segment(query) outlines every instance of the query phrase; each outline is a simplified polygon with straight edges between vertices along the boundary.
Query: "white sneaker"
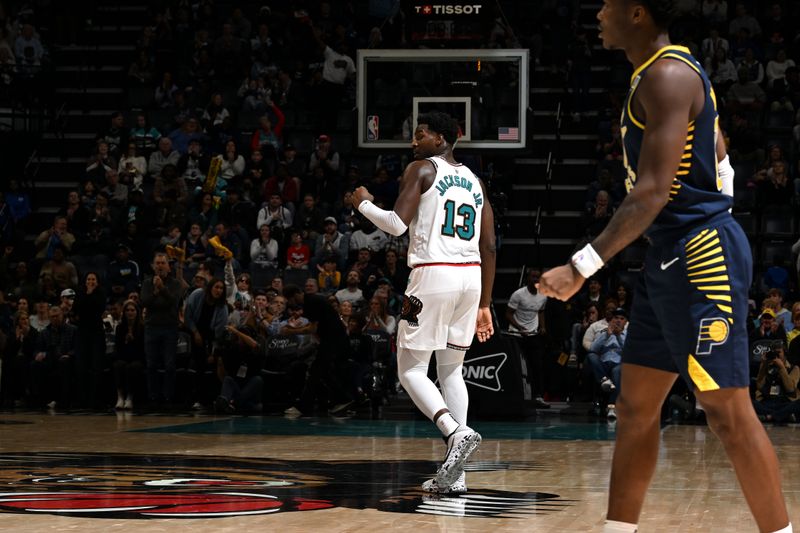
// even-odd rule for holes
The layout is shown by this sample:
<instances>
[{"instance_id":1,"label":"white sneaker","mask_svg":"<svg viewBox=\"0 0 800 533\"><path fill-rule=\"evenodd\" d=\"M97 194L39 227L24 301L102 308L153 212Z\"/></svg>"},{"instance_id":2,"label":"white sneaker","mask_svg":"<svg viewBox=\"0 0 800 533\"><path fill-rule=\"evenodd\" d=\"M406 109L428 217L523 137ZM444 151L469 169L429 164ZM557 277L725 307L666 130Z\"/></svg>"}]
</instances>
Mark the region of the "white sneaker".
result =
<instances>
[{"instance_id":1,"label":"white sneaker","mask_svg":"<svg viewBox=\"0 0 800 533\"><path fill-rule=\"evenodd\" d=\"M124 400L123 409L127 410L131 410L133 409L133 405L132 398L133 397L129 396Z\"/></svg>"},{"instance_id":2,"label":"white sneaker","mask_svg":"<svg viewBox=\"0 0 800 533\"><path fill-rule=\"evenodd\" d=\"M477 449L481 441L481 435L467 426L460 426L447 440L448 447L445 459L438 471L436 475L436 480L439 487L448 487L455 483L463 471L463 466L466 462L471 454Z\"/></svg>"},{"instance_id":3,"label":"white sneaker","mask_svg":"<svg viewBox=\"0 0 800 533\"><path fill-rule=\"evenodd\" d=\"M607 419L610 420L614 420L614 422L617 418L616 410L614 405L609 405L607 409Z\"/></svg>"},{"instance_id":4,"label":"white sneaker","mask_svg":"<svg viewBox=\"0 0 800 533\"><path fill-rule=\"evenodd\" d=\"M56 405L57 407L57 402L54 400L47 404L47 407L50 409L55 409Z\"/></svg>"},{"instance_id":5,"label":"white sneaker","mask_svg":"<svg viewBox=\"0 0 800 533\"><path fill-rule=\"evenodd\" d=\"M115 409L119 410L124 408L124 399L122 396L118 396L118 399L115 406Z\"/></svg>"},{"instance_id":6,"label":"white sneaker","mask_svg":"<svg viewBox=\"0 0 800 533\"><path fill-rule=\"evenodd\" d=\"M194 402L193 406L192 404L192 409L195 410L202 410L203 408L202 404L199 402Z\"/></svg>"},{"instance_id":7,"label":"white sneaker","mask_svg":"<svg viewBox=\"0 0 800 533\"><path fill-rule=\"evenodd\" d=\"M463 494L467 492L467 488L465 480L465 473L463 470L454 483L449 486L442 489L435 478L427 480L422 484L422 490L426 492L450 495L457 494Z\"/></svg>"},{"instance_id":8,"label":"white sneaker","mask_svg":"<svg viewBox=\"0 0 800 533\"><path fill-rule=\"evenodd\" d=\"M423 493L419 505L414 511L424 514L430 514L440 516L458 517L473 516L480 516L480 511L468 514L467 510L467 506L472 505L474 509L475 503L466 498L459 495L448 495L436 493Z\"/></svg>"},{"instance_id":9,"label":"white sneaker","mask_svg":"<svg viewBox=\"0 0 800 533\"><path fill-rule=\"evenodd\" d=\"M481 516L481 511L486 512L482 510L477 512L474 511L475 502L471 501L466 497L462 497L459 495L449 495L434 493L424 493L421 498L419 506L414 510L418 513L452 517ZM468 513L467 505L472 506L472 512Z\"/></svg>"},{"instance_id":10,"label":"white sneaker","mask_svg":"<svg viewBox=\"0 0 800 533\"><path fill-rule=\"evenodd\" d=\"M612 380L607 377L604 377L600 384L602 390L607 393L614 391L616 387L612 381Z\"/></svg>"}]
</instances>

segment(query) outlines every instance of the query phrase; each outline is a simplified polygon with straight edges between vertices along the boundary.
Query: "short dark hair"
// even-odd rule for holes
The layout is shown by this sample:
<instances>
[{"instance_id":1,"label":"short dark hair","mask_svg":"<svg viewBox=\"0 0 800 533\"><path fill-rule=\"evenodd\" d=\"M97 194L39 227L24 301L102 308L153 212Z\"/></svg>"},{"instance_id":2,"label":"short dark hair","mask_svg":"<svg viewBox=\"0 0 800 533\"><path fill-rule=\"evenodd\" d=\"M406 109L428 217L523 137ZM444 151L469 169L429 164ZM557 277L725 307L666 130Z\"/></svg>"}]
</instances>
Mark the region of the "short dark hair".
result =
<instances>
[{"instance_id":1,"label":"short dark hair","mask_svg":"<svg viewBox=\"0 0 800 533\"><path fill-rule=\"evenodd\" d=\"M283 289L283 296L288 300L292 299L299 294L303 294L303 291L296 285L288 284Z\"/></svg>"},{"instance_id":2,"label":"short dark hair","mask_svg":"<svg viewBox=\"0 0 800 533\"><path fill-rule=\"evenodd\" d=\"M448 114L437 111L432 111L418 116L417 125L426 124L429 130L442 135L449 145L454 145L458 137L459 126L456 120Z\"/></svg>"},{"instance_id":3,"label":"short dark hair","mask_svg":"<svg viewBox=\"0 0 800 533\"><path fill-rule=\"evenodd\" d=\"M665 30L669 29L671 24L677 16L677 11L676 0L633 0L643 6L650 14L658 28Z\"/></svg>"}]
</instances>

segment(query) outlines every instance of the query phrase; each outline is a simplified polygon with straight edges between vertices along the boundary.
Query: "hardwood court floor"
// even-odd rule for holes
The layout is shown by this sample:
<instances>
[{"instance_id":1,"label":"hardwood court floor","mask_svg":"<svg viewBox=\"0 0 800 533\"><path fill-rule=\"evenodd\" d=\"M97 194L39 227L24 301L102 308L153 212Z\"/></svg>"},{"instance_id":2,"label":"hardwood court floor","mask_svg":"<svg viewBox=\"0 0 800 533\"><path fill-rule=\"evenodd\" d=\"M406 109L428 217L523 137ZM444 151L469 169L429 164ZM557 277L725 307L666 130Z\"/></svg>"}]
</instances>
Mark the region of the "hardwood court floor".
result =
<instances>
[{"instance_id":1,"label":"hardwood court floor","mask_svg":"<svg viewBox=\"0 0 800 533\"><path fill-rule=\"evenodd\" d=\"M0 532L234 532L251 531L310 532L441 531L445 532L534 531L551 532L596 531L601 530L614 430L604 423L573 423L550 417L535 423L475 423L485 439L468 473L468 496L431 500L422 496L418 485L433 471L444 450L427 421L380 421L317 419L247 418L47 415L40 413L0 413ZM663 431L658 468L639 527L642 532L757 531L719 443L704 426L668 426ZM787 502L794 525L800 522L800 426L767 428L781 460Z\"/></svg>"}]
</instances>

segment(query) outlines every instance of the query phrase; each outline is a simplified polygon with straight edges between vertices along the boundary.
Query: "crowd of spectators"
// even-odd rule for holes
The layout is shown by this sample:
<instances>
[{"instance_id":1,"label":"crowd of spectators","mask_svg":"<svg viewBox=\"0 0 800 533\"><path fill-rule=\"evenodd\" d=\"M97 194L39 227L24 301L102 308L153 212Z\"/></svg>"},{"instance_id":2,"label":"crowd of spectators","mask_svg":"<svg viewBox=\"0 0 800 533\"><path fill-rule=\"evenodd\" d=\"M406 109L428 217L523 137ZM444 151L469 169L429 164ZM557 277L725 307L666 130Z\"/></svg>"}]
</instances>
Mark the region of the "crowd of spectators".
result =
<instances>
[{"instance_id":1,"label":"crowd of spectators","mask_svg":"<svg viewBox=\"0 0 800 533\"><path fill-rule=\"evenodd\" d=\"M393 371L394 339L409 271L405 264L409 237L390 237L362 217L352 206L352 190L366 184L382 206L393 205L406 157L393 152L356 160L351 155L351 120L346 120L355 103L355 49L409 47L408 6L377 1L357 10L355 2L227 3L205 0L151 3L143 26L119 82L128 103L106 117L94 140L78 152L61 153L64 158L87 157L81 175L66 177L79 183L44 227L29 194L12 179L0 200L0 295L0 352L2 356L1 404L7 406L104 409L213 407L222 412L288 407L290 414L342 408L371 398L373 406L397 387ZM47 62L77 43L95 43L93 2L76 9L43 9L9 0L0 6L0 83L29 94L19 75L31 61ZM486 27L486 42L496 48L513 36L511 28L496 21Z\"/></svg>"},{"instance_id":2,"label":"crowd of spectators","mask_svg":"<svg viewBox=\"0 0 800 533\"><path fill-rule=\"evenodd\" d=\"M32 226L31 197L12 179L0 202L3 253L0 259L0 346L3 356L1 393L3 405L51 406L132 409L133 405L212 406L221 411L262 410L264 399L290 407L289 413L307 413L317 408L337 410L372 395L366 378L375 363L391 369L393 340L408 273L405 263L407 238L390 238L353 210L351 190L365 183L385 207L394 204L403 158L385 153L367 167L339 151L340 112L353 106L356 47L406 46L395 15L385 13L359 27L351 3L311 2L309 9L267 6L253 12L205 1L193 4L179 2L152 12L152 21L142 31L126 73L130 107L111 114L91 145L81 180L47 228ZM758 219L796 206L800 123L797 31L787 21L796 13L797 3L774 3L750 16L747 5L705 0L687 3L673 37L704 63L715 86L721 123L736 172L734 210ZM566 305L535 294L536 271L511 298L505 318L521 341L539 408L549 399L576 397L581 378L594 397L602 396L613 418L613 400L619 389L618 364L632 295L634 254L587 283L587 289ZM786 260L800 249L800 242L763 261L761 236L752 235L760 268L751 295L751 342L763 346L753 359L754 397L763 416L781 421L792 415L777 405L797 396L774 386L797 384L797 362L792 346L800 320L800 309L785 309L782 300L797 301L797 267ZM600 233L624 196L621 139L617 120L627 87L629 66L612 58L608 103L598 111L597 172L586 193L585 237ZM571 2L555 21L519 38L531 45L535 64L543 60L540 34L565 46L553 46L553 62L569 66L573 91L587 97L597 53L585 31L575 31L574 43L563 42L579 10ZM0 83L15 79L22 60L47 62L47 47L37 32L33 12L0 12ZM306 148L292 145L289 133L300 120L313 140ZM25 235L33 235L34 254L19 254ZM573 118L582 120L588 109L580 97ZM396 382L388 371L385 387L392 391Z\"/></svg>"},{"instance_id":3,"label":"crowd of spectators","mask_svg":"<svg viewBox=\"0 0 800 533\"><path fill-rule=\"evenodd\" d=\"M365 400L370 393L366 379L375 362L388 370L408 272L405 262L408 237L392 238L361 217L352 207L352 189L367 184L382 205L391 206L397 196L402 160L387 153L363 169L335 148L339 111L353 107L356 47L390 45L400 37L356 28L352 3L311 2L308 9L266 5L248 15L240 8L205 1L196 4L176 2L152 11L152 22L143 29L126 75L132 107L114 112L86 150L88 156L79 187L66 194L64 204L47 228L32 227L30 198L12 184L0 203L4 234L0 271L3 299L0 303L0 348L3 354L2 405L133 409L133 405L215 407L219 410L261 410L265 399L303 413ZM44 53L33 26L22 25L19 35L6 33L2 40L30 55ZM287 113L302 114L303 126L313 140L304 151L287 142ZM34 232L34 254L23 258L20 244ZM387 392L396 384L388 371Z\"/></svg>"}]
</instances>

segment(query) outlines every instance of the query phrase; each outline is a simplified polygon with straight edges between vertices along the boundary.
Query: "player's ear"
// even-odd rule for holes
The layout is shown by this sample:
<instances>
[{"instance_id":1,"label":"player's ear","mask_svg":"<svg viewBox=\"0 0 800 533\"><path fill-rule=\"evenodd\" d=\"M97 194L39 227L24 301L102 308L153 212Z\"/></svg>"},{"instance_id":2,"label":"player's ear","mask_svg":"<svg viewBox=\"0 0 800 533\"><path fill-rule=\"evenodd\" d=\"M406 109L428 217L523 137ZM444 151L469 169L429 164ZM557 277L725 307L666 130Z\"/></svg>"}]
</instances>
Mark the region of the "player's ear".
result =
<instances>
[{"instance_id":1,"label":"player's ear","mask_svg":"<svg viewBox=\"0 0 800 533\"><path fill-rule=\"evenodd\" d=\"M635 4L632 8L631 14L633 22L637 24L642 22L645 16L645 12L644 7L640 4Z\"/></svg>"}]
</instances>

